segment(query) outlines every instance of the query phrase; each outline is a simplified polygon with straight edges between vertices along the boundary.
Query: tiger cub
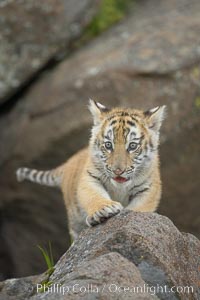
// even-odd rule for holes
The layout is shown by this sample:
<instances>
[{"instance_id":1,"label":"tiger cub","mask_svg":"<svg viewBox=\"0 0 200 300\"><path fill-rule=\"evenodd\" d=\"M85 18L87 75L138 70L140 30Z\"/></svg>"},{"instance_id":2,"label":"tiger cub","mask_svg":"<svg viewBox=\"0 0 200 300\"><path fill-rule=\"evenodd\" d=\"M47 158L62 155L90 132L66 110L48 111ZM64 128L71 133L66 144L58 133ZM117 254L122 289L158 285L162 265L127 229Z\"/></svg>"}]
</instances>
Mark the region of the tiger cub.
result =
<instances>
[{"instance_id":1,"label":"tiger cub","mask_svg":"<svg viewBox=\"0 0 200 300\"><path fill-rule=\"evenodd\" d=\"M89 105L89 109L93 117L93 124L89 146L88 148L82 150L73 156L66 162L57 168L49 171L39 171L26 168L21 168L17 170L17 177L20 182L26 179L43 185L54 186L58 186L62 191L66 205L70 232L73 238L76 238L85 226L94 226L117 214L125 207L132 210L142 212L154 212L159 204L161 193L161 186L158 149L159 141L159 132L164 116L165 106L157 107L145 112L139 110L118 108L109 109L97 102L90 100Z\"/></svg>"}]
</instances>

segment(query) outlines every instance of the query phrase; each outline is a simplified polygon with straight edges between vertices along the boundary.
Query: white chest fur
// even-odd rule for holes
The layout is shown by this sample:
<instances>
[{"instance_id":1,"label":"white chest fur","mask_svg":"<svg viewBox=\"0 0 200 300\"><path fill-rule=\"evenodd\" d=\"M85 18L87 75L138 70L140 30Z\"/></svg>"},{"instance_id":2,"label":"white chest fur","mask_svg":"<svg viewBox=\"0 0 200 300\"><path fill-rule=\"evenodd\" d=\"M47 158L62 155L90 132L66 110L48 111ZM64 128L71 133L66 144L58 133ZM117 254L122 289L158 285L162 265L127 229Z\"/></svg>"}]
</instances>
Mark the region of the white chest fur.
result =
<instances>
[{"instance_id":1,"label":"white chest fur","mask_svg":"<svg viewBox=\"0 0 200 300\"><path fill-rule=\"evenodd\" d=\"M132 186L132 182L130 181L128 181L124 183L119 183L111 179L111 180L108 186L107 185L107 190L112 200L115 201L119 202L125 207L129 204L129 200L130 192Z\"/></svg>"}]
</instances>

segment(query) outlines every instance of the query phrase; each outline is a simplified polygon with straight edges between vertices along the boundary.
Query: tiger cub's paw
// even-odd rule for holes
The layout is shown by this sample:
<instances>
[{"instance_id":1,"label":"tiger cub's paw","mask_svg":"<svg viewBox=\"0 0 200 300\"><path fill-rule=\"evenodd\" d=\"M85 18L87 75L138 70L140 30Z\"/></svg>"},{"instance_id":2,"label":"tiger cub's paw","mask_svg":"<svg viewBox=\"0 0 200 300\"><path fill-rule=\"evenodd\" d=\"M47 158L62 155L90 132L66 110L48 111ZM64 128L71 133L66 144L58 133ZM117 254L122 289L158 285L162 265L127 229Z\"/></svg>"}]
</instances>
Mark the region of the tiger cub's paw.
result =
<instances>
[{"instance_id":1,"label":"tiger cub's paw","mask_svg":"<svg viewBox=\"0 0 200 300\"><path fill-rule=\"evenodd\" d=\"M113 204L107 205L105 206L101 209L97 211L92 215L91 216L87 216L86 221L86 223L89 227L94 226L103 222L107 219L119 213L123 208L123 207L120 203L116 202L113 202Z\"/></svg>"}]
</instances>

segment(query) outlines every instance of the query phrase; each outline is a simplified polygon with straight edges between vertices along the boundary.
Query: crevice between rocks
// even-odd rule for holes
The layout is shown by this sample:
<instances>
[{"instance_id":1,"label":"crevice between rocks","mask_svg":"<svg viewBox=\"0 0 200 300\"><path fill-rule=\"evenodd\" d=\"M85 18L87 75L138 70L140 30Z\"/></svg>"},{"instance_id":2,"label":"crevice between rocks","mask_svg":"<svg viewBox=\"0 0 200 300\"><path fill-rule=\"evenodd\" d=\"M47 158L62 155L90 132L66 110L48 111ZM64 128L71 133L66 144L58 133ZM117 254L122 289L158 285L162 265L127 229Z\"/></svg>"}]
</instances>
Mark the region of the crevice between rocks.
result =
<instances>
[{"instance_id":1,"label":"crevice between rocks","mask_svg":"<svg viewBox=\"0 0 200 300\"><path fill-rule=\"evenodd\" d=\"M4 100L2 104L0 104L0 117L3 115L10 113L10 112L24 95L26 94L30 87L38 81L40 80L40 78L44 73L53 69L58 65L59 61L55 59L55 57L47 61L45 65L44 65L28 78L27 79L17 90L11 92L10 96L9 96L6 98Z\"/></svg>"}]
</instances>

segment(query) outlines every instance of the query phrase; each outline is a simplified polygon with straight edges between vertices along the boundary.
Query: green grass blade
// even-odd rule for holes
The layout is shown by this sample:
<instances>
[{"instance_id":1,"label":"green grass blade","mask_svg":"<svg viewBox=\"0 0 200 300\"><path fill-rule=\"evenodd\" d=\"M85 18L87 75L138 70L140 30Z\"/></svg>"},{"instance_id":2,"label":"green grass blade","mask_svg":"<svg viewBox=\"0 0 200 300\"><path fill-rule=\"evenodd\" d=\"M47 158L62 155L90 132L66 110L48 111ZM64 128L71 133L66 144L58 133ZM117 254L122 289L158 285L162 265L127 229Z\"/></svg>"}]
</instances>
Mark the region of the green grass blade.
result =
<instances>
[{"instance_id":1,"label":"green grass blade","mask_svg":"<svg viewBox=\"0 0 200 300\"><path fill-rule=\"evenodd\" d=\"M49 269L53 267L52 262L47 250L38 245L37 247L39 248L44 258L48 268Z\"/></svg>"},{"instance_id":2,"label":"green grass blade","mask_svg":"<svg viewBox=\"0 0 200 300\"><path fill-rule=\"evenodd\" d=\"M53 268L54 264L54 260L52 250L51 242L49 240L49 249L50 257L51 265Z\"/></svg>"}]
</instances>

